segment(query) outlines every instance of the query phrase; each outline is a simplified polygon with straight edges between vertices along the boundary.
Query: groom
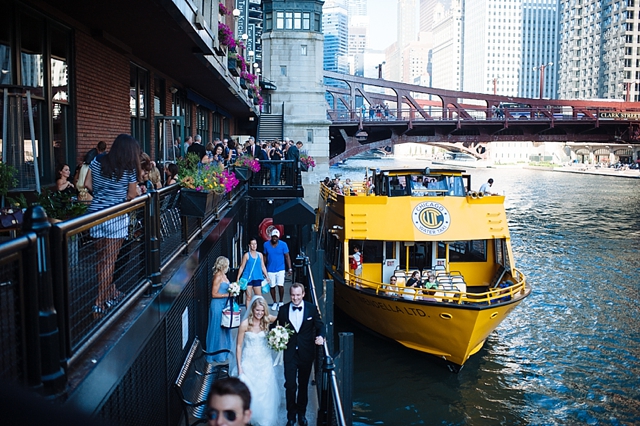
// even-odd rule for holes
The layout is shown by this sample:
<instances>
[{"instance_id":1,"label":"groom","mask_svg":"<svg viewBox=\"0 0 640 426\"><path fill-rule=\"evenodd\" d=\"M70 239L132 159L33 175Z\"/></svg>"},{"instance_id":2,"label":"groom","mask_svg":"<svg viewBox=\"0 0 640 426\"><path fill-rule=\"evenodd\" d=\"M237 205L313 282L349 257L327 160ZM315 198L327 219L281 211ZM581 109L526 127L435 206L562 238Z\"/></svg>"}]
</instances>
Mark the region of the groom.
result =
<instances>
[{"instance_id":1,"label":"groom","mask_svg":"<svg viewBox=\"0 0 640 426\"><path fill-rule=\"evenodd\" d=\"M284 368L288 426L294 426L297 418L300 426L308 426L305 415L308 398L308 385L312 367L316 352L316 345L324 345L324 326L316 308L313 304L302 301L305 293L303 284L293 283L290 289L291 302L280 307L277 318L277 323L294 331L290 338L284 353Z\"/></svg>"}]
</instances>

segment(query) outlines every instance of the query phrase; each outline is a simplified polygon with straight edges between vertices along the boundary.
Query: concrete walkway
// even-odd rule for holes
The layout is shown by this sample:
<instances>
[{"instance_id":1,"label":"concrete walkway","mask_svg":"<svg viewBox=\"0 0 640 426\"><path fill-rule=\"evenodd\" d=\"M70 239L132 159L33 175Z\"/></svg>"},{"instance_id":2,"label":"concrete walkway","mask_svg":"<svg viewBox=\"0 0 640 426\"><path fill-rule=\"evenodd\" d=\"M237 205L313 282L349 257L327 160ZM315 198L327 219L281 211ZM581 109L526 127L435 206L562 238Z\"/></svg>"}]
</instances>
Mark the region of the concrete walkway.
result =
<instances>
[{"instance_id":1,"label":"concrete walkway","mask_svg":"<svg viewBox=\"0 0 640 426\"><path fill-rule=\"evenodd\" d=\"M522 167L526 169L548 171L569 173L584 174L618 177L629 178L640 178L640 170L618 170L607 168L595 168L595 167L582 164L576 164L571 166L553 167L546 167L528 166Z\"/></svg>"}]
</instances>

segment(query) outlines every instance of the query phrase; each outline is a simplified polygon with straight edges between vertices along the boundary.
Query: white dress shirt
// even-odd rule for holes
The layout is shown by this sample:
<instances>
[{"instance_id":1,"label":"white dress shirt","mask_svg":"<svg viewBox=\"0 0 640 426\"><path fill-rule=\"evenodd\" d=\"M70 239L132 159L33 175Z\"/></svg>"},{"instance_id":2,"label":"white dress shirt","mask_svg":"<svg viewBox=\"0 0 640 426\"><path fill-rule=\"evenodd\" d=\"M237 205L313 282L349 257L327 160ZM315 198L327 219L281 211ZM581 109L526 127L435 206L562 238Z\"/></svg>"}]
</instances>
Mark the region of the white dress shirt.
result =
<instances>
[{"instance_id":1,"label":"white dress shirt","mask_svg":"<svg viewBox=\"0 0 640 426\"><path fill-rule=\"evenodd\" d=\"M304 310L304 302L299 305L302 309L301 310L293 309L295 305L291 302L290 307L289 318L293 327L294 327L296 332L299 332L303 320Z\"/></svg>"}]
</instances>

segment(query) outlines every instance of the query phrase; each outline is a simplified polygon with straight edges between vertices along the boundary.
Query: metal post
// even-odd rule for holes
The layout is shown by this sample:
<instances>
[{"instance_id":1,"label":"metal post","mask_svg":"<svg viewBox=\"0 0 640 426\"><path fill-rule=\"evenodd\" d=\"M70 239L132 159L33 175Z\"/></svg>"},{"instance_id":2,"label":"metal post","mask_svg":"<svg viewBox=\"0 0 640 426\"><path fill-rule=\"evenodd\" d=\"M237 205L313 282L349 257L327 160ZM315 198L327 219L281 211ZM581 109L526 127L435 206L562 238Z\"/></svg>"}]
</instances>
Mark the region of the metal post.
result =
<instances>
[{"instance_id":1,"label":"metal post","mask_svg":"<svg viewBox=\"0 0 640 426\"><path fill-rule=\"evenodd\" d=\"M147 192L150 196L147 206L145 221L145 239L146 275L151 281L151 291L154 292L161 288L162 284L161 277L161 271L160 238L159 240L160 230L160 217L161 213L159 209L160 204L159 199L159 195L154 185L149 181L147 181Z\"/></svg>"},{"instance_id":2,"label":"metal post","mask_svg":"<svg viewBox=\"0 0 640 426\"><path fill-rule=\"evenodd\" d=\"M337 370L338 374L339 390L342 402L342 407L345 419L348 426L352 424L353 389L354 365L354 337L353 333L347 332L338 333L340 346L340 355L338 368Z\"/></svg>"},{"instance_id":3,"label":"metal post","mask_svg":"<svg viewBox=\"0 0 640 426\"><path fill-rule=\"evenodd\" d=\"M49 234L51 226L44 210L41 206L33 206L28 209L24 218L24 231L33 231L37 234L36 244L28 249L28 256L36 262L25 269L25 278L27 282L36 283L37 287L37 296L33 293L30 297L37 297L38 302L38 320L40 359L42 383L47 393L52 394L60 393L65 389L67 380L66 375L60 365L60 338L57 326L57 313L54 306L53 296L52 273L50 263L51 257L49 251Z\"/></svg>"},{"instance_id":4,"label":"metal post","mask_svg":"<svg viewBox=\"0 0 640 426\"><path fill-rule=\"evenodd\" d=\"M335 368L332 357L325 355L323 364L322 373L321 388L319 406L319 411L317 421L317 425L324 425L333 424L332 420L333 414L333 400L331 392L331 375Z\"/></svg>"},{"instance_id":5,"label":"metal post","mask_svg":"<svg viewBox=\"0 0 640 426\"><path fill-rule=\"evenodd\" d=\"M332 354L335 349L334 334L334 280L324 280L324 289L325 295L324 299L320 299L323 303L322 309L325 325L325 333L327 346Z\"/></svg>"}]
</instances>

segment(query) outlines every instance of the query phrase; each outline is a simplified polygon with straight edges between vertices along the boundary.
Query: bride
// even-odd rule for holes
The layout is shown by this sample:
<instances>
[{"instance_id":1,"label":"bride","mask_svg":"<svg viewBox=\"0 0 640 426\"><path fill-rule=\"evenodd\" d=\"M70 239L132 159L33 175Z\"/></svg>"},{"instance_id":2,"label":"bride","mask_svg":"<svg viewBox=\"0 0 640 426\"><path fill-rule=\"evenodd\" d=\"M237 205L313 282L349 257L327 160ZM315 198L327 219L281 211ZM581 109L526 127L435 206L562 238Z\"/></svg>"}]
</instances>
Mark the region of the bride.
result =
<instances>
[{"instance_id":1,"label":"bride","mask_svg":"<svg viewBox=\"0 0 640 426\"><path fill-rule=\"evenodd\" d=\"M276 320L275 316L269 314L269 310L266 300L261 296L254 296L248 312L248 317L241 322L238 332L236 351L238 376L248 387L251 393L252 426L271 426L284 423L279 417L279 412L284 412L283 399L280 391L282 387L280 382L284 375L282 371L277 379L276 368L282 370L282 366L273 367L273 351L267 344L267 336L269 324Z\"/></svg>"}]
</instances>

